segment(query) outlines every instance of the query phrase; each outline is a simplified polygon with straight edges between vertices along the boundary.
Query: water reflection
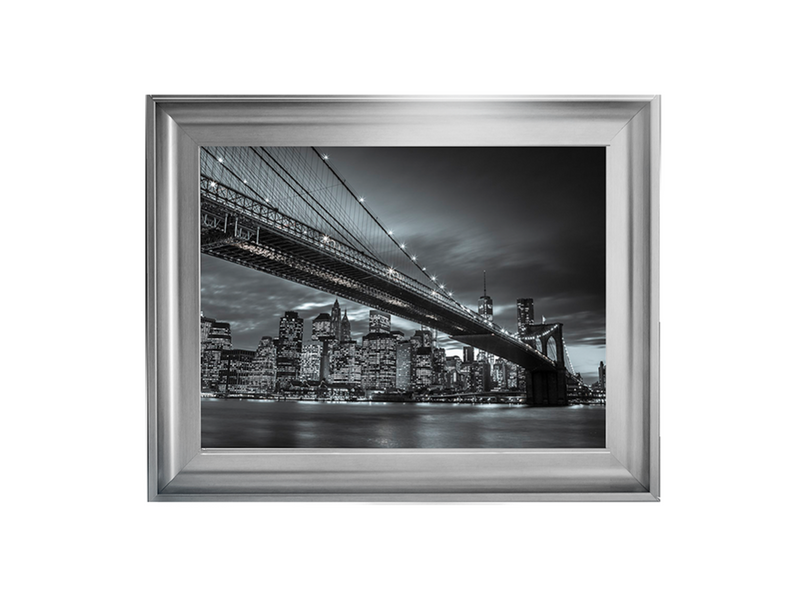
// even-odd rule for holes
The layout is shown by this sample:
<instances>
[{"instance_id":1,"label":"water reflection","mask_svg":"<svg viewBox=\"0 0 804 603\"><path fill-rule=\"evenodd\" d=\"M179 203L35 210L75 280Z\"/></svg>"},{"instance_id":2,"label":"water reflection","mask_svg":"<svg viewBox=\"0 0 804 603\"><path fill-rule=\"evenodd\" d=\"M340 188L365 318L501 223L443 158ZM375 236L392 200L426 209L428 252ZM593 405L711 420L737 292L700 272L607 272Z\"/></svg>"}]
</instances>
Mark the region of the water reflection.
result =
<instances>
[{"instance_id":1,"label":"water reflection","mask_svg":"<svg viewBox=\"0 0 804 603\"><path fill-rule=\"evenodd\" d=\"M287 448L600 448L605 446L605 408L580 405L554 408L537 408L506 404L458 404L358 402L285 401L202 399L202 446L209 448L230 447Z\"/></svg>"}]
</instances>

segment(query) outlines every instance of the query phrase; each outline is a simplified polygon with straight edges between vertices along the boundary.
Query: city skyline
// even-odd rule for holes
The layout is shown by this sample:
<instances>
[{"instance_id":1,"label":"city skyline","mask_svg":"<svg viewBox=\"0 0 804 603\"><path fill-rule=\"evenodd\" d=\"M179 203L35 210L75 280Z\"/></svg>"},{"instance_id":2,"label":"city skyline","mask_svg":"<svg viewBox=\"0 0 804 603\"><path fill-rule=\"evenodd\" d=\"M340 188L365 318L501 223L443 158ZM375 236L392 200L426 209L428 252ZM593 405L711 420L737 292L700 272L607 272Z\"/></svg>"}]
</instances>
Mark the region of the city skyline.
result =
<instances>
[{"instance_id":1,"label":"city skyline","mask_svg":"<svg viewBox=\"0 0 804 603\"><path fill-rule=\"evenodd\" d=\"M605 359L605 150L601 148L521 149L453 148L319 148L352 189L365 198L374 213L447 284L459 301L476 311L486 270L487 294L493 301L495 323L516 333L516 307L518 298L534 298L535 321L562 322L574 368L589 382L594 380L599 362ZM201 254L201 301L204 314L231 323L234 346L254 350L262 336L273 334L284 311L297 310L308 322L320 313L329 311L335 296ZM341 298L355 332L367 333L369 308ZM461 355L462 345L441 335L439 342L450 355ZM393 315L393 328L411 333L420 326ZM305 338L309 338L309 325L305 326Z\"/></svg>"}]
</instances>

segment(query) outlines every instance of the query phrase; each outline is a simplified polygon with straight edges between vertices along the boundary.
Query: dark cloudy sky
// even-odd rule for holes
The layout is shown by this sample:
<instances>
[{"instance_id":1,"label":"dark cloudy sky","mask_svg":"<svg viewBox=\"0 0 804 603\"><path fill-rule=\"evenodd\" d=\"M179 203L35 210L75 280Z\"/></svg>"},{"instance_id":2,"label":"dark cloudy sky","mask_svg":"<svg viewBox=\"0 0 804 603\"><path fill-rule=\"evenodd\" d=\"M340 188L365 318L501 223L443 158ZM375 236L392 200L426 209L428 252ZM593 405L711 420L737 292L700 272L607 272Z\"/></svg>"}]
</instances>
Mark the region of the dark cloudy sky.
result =
<instances>
[{"instance_id":1,"label":"dark cloudy sky","mask_svg":"<svg viewBox=\"0 0 804 603\"><path fill-rule=\"evenodd\" d=\"M475 310L483 287L483 270L487 272L488 295L493 298L495 322L512 332L516 327L516 298L533 297L537 321L564 322L564 334L575 370L582 373L587 384L597 380L597 364L605 359L605 148L319 148L356 193L364 197L372 210L425 266L452 290L456 299ZM305 333L309 336L311 319L331 308L334 296L201 254L201 307L206 316L231 323L234 347L254 350L262 335L277 336L280 316L287 310L297 310L305 320ZM355 340L367 332L368 308L341 298L340 305L348 311ZM393 316L392 327L411 334L416 325ZM441 334L441 344L457 353L461 346Z\"/></svg>"}]
</instances>

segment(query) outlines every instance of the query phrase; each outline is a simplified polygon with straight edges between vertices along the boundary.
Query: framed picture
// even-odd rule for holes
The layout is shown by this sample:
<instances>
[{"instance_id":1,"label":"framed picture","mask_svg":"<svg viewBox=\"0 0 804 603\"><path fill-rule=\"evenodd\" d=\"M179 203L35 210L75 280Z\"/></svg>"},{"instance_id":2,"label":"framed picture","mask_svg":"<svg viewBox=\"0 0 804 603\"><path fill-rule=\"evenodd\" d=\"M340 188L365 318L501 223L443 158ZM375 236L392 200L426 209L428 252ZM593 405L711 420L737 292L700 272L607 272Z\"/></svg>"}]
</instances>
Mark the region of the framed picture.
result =
<instances>
[{"instance_id":1,"label":"framed picture","mask_svg":"<svg viewBox=\"0 0 804 603\"><path fill-rule=\"evenodd\" d=\"M658 215L659 97L505 97L501 98L323 97L153 97L147 97L147 314L149 438L149 500L498 501L573 500L658 500Z\"/></svg>"}]
</instances>

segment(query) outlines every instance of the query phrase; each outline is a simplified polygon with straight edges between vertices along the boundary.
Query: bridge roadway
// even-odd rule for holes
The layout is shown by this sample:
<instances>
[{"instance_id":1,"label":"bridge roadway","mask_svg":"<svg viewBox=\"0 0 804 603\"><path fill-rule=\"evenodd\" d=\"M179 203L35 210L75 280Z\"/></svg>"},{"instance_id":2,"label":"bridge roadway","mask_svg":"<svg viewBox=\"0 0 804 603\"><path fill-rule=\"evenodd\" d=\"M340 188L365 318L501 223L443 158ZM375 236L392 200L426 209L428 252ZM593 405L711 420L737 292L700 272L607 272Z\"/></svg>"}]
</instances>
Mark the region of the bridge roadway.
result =
<instances>
[{"instance_id":1,"label":"bridge roadway","mask_svg":"<svg viewBox=\"0 0 804 603\"><path fill-rule=\"evenodd\" d=\"M284 214L262 202L201 175L201 249L204 253L333 294L432 328L448 335L457 341L480 349L515 363L531 372L550 373L564 373L564 368L545 355L520 341L437 289L432 288L323 233Z\"/></svg>"}]
</instances>

